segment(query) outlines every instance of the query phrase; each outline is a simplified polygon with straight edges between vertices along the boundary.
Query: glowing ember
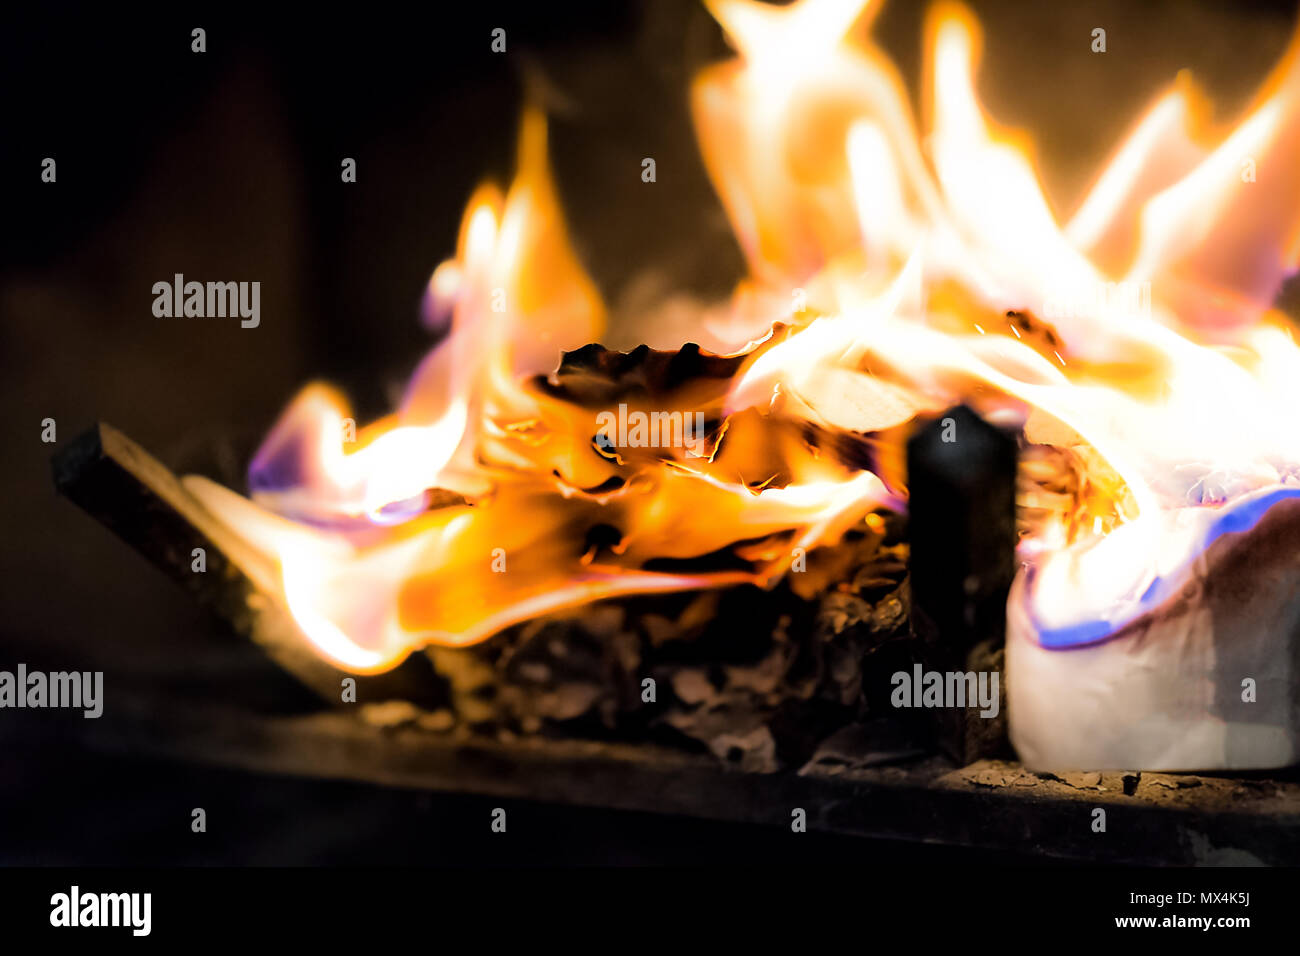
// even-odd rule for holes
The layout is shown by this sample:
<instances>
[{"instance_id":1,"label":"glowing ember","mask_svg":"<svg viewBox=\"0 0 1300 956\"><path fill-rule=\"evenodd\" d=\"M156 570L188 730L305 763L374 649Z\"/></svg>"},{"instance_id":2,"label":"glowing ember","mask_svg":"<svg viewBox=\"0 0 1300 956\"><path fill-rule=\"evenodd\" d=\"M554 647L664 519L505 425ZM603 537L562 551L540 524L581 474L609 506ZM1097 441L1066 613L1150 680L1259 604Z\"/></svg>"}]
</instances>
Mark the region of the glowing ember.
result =
<instances>
[{"instance_id":1,"label":"glowing ember","mask_svg":"<svg viewBox=\"0 0 1300 956\"><path fill-rule=\"evenodd\" d=\"M318 651L352 671L384 670L424 643L472 644L517 621L610 596L775 581L809 549L831 544L875 507L904 507L906 491L890 466L913 420L961 401L1024 427L1026 476L1043 478L1025 494L1024 600L1046 645L1099 642L1164 599L1190 561L1221 533L1251 526L1274 499L1300 493L1300 353L1271 301L1300 254L1300 60L1296 42L1246 117L1225 137L1207 144L1186 88L1174 87L1145 114L1067 226L1057 224L1023 146L988 120L973 91L979 31L963 8L940 5L928 20L923 136L892 64L859 35L874 10L865 0L808 0L786 9L719 0L710 4L741 56L703 71L691 92L703 157L750 265L734 304L732 355L603 352L592 346L603 331L603 307L568 244L547 167L543 118L524 116L517 177L506 194L485 185L467 208L455 259L436 269L426 297L431 317L451 312L449 332L417 370L398 411L350 436L345 400L323 385L303 390L272 431L250 469L254 503L197 477L188 487L256 546L279 559L284 600ZM1256 182L1242 178L1242 158L1252 158Z\"/></svg>"}]
</instances>

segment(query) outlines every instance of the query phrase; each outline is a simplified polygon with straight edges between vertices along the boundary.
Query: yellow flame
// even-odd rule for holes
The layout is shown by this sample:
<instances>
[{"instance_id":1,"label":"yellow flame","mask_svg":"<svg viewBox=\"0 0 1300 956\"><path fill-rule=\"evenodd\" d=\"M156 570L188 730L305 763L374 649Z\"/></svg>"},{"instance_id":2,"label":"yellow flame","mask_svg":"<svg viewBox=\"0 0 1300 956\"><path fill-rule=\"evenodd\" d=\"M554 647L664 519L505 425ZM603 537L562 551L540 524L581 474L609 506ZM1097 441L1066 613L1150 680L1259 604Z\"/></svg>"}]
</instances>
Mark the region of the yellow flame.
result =
<instances>
[{"instance_id":1,"label":"yellow flame","mask_svg":"<svg viewBox=\"0 0 1300 956\"><path fill-rule=\"evenodd\" d=\"M734 374L672 381L620 398L589 398L552 373L561 353L600 339L605 310L568 241L546 158L546 123L536 111L524 113L517 174L507 192L485 185L471 198L454 258L434 271L428 294L452 313L450 331L415 373L401 408L346 443L347 403L324 385L303 390L268 437L259 462L294 461L294 481L257 489L258 505L196 478L190 490L280 566L282 599L322 655L357 672L385 669L423 643L470 644L518 621L613 596L777 580L800 551L832 543L874 507L897 504L897 478L886 473L910 422L959 400L1023 423L1028 441L1067 450L1089 470L1087 500L1038 525L1023 551L1038 567L1035 608L1049 625L1114 610L1187 556L1208 513L1251 492L1298 481L1300 352L1271 300L1300 255L1300 40L1291 49L1239 124L1217 132L1185 75L1142 116L1064 227L1044 195L1027 138L992 121L975 94L980 28L963 6L938 4L927 18L922 137L895 67L863 34L880 7L862 0L805 0L782 8L741 0L707 0L740 55L700 73L690 95L703 157L751 271L732 306L742 328L767 311L774 331L733 354ZM592 439L613 400L634 414L699 414L716 424L704 446L600 448ZM881 450L881 476L835 458L827 435L874 441ZM741 562L710 566L707 558L725 552Z\"/></svg>"}]
</instances>

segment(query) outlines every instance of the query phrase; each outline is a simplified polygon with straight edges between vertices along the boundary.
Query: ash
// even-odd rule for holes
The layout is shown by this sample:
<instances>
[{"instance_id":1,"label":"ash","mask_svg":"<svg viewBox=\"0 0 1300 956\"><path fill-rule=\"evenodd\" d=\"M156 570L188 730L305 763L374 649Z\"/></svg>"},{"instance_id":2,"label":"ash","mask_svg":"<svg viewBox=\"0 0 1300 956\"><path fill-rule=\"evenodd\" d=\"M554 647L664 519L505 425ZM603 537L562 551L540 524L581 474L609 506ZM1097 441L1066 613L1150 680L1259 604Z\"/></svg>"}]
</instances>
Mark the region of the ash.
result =
<instances>
[{"instance_id":1,"label":"ash","mask_svg":"<svg viewBox=\"0 0 1300 956\"><path fill-rule=\"evenodd\" d=\"M471 648L430 648L427 652L448 686L448 707L433 713L402 712L429 730L450 733L646 741L711 753L722 762L753 773L802 766L815 754L848 764L867 755L850 747L864 723L890 713L888 675L911 659L904 519L882 513L861 524L837 546L812 552L805 571L790 574L771 591L749 588L601 602L576 613L530 621ZM916 753L905 732L891 734L897 752ZM375 710L372 720L401 720Z\"/></svg>"}]
</instances>

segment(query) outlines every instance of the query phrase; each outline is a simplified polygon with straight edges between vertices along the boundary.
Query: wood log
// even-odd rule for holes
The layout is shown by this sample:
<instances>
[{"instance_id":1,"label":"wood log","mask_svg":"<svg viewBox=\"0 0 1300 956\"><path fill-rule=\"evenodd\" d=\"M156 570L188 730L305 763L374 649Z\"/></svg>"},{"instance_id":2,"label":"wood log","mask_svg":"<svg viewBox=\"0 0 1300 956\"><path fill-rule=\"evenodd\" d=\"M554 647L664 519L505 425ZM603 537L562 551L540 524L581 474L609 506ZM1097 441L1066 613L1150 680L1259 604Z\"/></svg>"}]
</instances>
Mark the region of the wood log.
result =
<instances>
[{"instance_id":1,"label":"wood log","mask_svg":"<svg viewBox=\"0 0 1300 956\"><path fill-rule=\"evenodd\" d=\"M52 457L54 483L59 492L94 517L183 586L237 633L255 642L273 661L325 701L341 703L342 680L349 675L328 663L312 647L270 585L279 575L272 559L252 548L188 492L174 473L128 437L108 424L98 423ZM403 698L432 705L440 700L439 684L426 657L415 655L386 675L356 676L358 701ZM206 571L193 571L195 548L203 548Z\"/></svg>"}]
</instances>

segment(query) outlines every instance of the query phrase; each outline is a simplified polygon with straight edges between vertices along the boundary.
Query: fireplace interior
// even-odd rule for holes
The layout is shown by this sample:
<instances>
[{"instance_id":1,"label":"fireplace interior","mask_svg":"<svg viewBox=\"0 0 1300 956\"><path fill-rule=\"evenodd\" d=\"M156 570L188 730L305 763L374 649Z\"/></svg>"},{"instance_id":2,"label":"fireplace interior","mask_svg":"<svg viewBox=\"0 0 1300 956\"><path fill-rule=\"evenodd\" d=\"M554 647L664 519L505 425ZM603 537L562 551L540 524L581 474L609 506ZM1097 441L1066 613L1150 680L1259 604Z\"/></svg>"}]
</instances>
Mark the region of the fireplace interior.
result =
<instances>
[{"instance_id":1,"label":"fireplace interior","mask_svg":"<svg viewBox=\"0 0 1300 956\"><path fill-rule=\"evenodd\" d=\"M734 54L712 16L691 0L410 13L410 24L360 13L355 24L222 14L207 27L212 50L197 60L182 42L192 26L173 14L132 30L90 13L72 37L34 13L28 44L4 47L5 88L49 57L104 77L96 90L61 78L15 107L16 130L59 158L57 192L38 183L17 190L0 283L5 320L6 534L0 612L0 665L104 671L107 709L100 720L28 712L0 725L15 772L0 775L0 804L33 823L0 847L5 862L411 862L421 856L461 862L650 862L731 859L1294 864L1300 861L1300 768L1026 767L1008 729L1007 610L1030 489L1039 504L1072 481L1071 463L1027 444L981 401L931 408L894 450L909 479L910 509L866 508L832 544L804 549L805 565L757 584L617 592L513 619L473 644L426 643L367 673L318 652L277 589L275 567L190 475L244 494L264 439L301 382L324 378L348 392L359 423L388 414L439 328L426 299L432 269L453 250L464 203L485 170L508 183L526 102L546 112L550 163L578 256L609 306L602 347L568 352L554 394L616 408L629 386L652 392L740 375L723 357L685 346L702 307L729 297L748 268L695 141L686 90L697 70ZM970 4L985 33L979 93L1008 125L1037 130L1039 169L1052 202L1070 209L1141 111L1179 70L1190 67L1224 119L1239 116L1286 48L1296 17L1288 3L1188 4L1147 17L1116 1L1063 11L990 1ZM156 318L147 290L173 275L260 280L262 320ZM925 7L890 3L870 33L920 97ZM983 709L930 709L898 703L899 673L918 684L927 671L999 674L1003 682L978 686ZM241 835L220 850L174 847L156 820L207 799L239 822ZM504 806L535 833L510 847L440 831L435 820ZM648 563L653 574L745 576L755 565L722 547L704 556ZM579 549L597 564L622 561L620 529L589 522ZM877 447L840 438L818 445L818 460L878 465ZM63 827L74 806L46 795L81 789L100 795L83 832ZM1294 698L1300 631L1279 642L1278 679ZM1086 821L1098 806L1124 825L1125 839L1098 840ZM1051 333L1037 317L1007 313L1017 340ZM1300 286L1292 279L1275 300L1280 313L1300 317ZM805 813L808 842L787 841L795 808ZM491 53L490 31L505 23L509 55ZM1085 38L1105 24L1111 48L1096 55ZM941 437L948 421L973 440L950 447ZM446 601L481 599L453 577ZM340 183L340 158L356 159L356 183ZM644 157L655 158L656 181L641 179ZM58 427L53 443L38 439L47 418Z\"/></svg>"}]
</instances>

